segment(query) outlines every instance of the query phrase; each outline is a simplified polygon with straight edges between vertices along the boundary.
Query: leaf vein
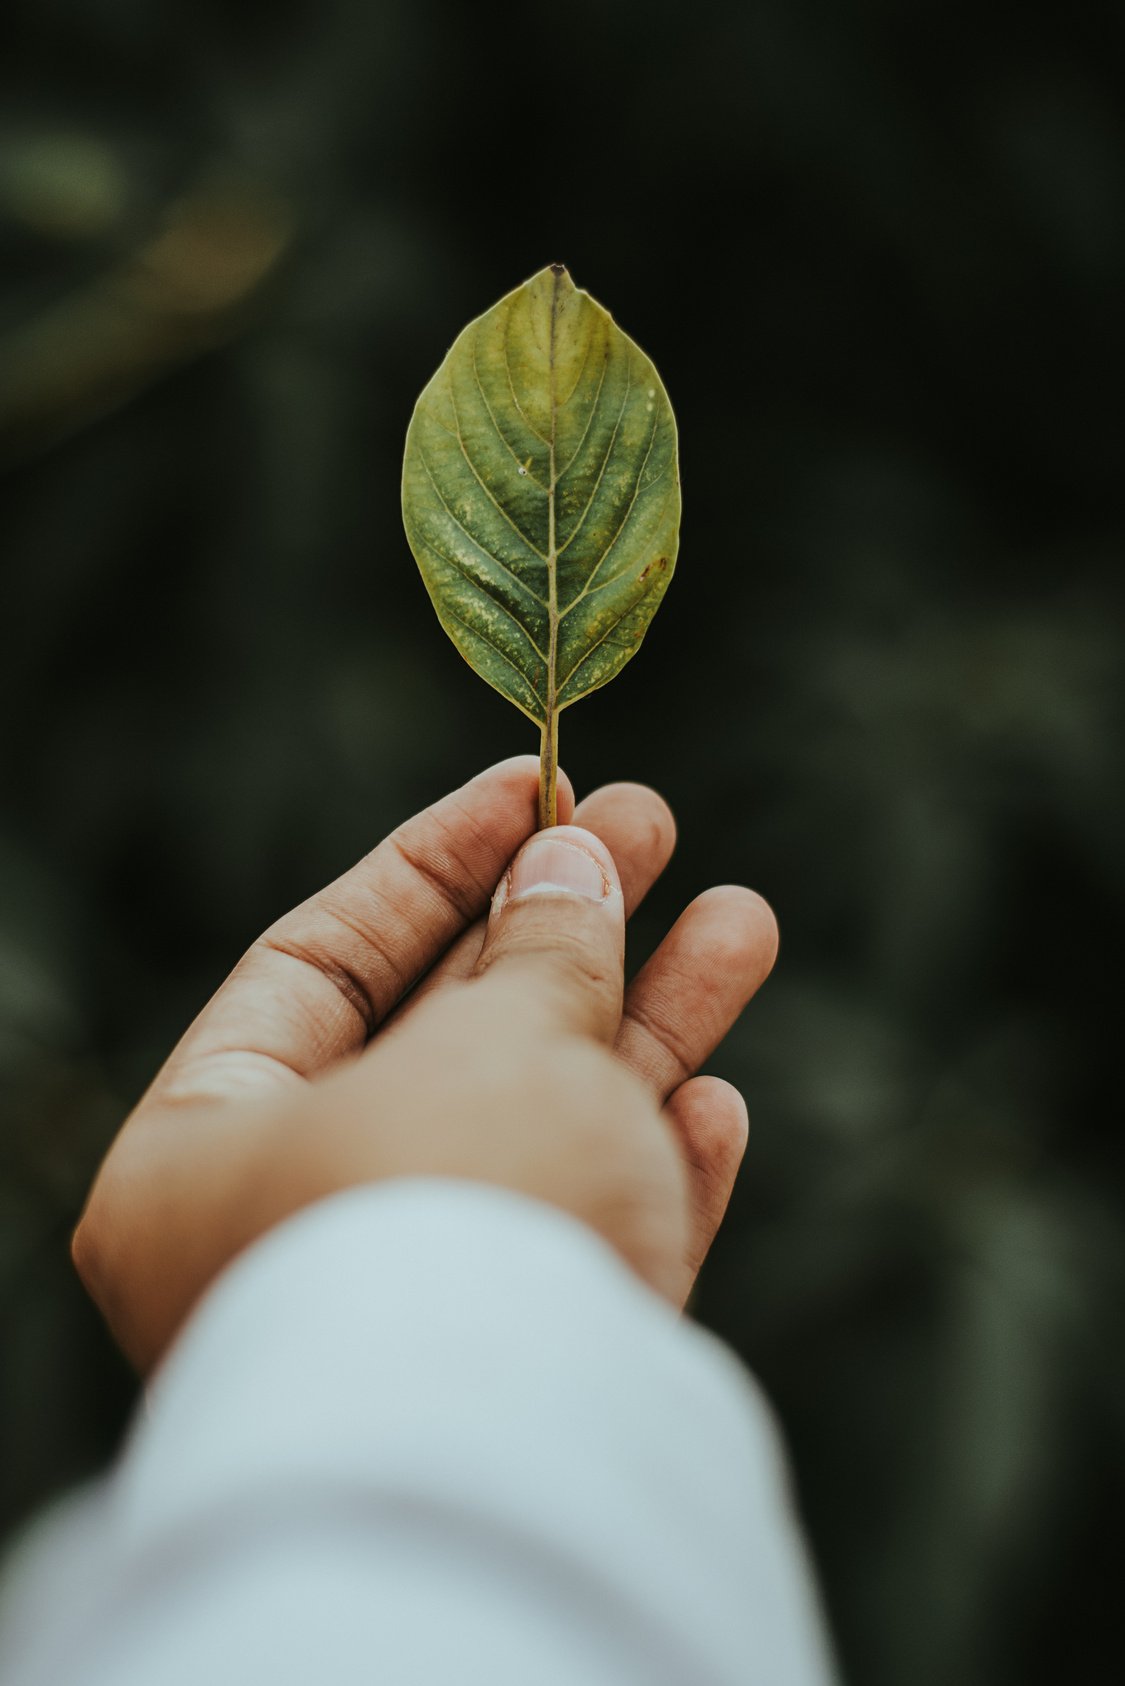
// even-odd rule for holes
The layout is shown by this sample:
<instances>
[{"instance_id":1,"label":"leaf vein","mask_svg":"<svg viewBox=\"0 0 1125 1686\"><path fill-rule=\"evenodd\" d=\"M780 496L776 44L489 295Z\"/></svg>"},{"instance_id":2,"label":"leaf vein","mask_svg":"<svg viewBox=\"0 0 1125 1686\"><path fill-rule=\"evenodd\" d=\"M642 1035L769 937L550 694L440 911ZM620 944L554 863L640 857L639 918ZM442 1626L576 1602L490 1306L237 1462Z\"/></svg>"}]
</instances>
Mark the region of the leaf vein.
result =
<instances>
[{"instance_id":1,"label":"leaf vein","mask_svg":"<svg viewBox=\"0 0 1125 1686\"><path fill-rule=\"evenodd\" d=\"M585 443L600 405L602 391L610 357L610 350L607 344L597 389L583 434L575 450L567 463L558 474L557 479L561 481L579 455Z\"/></svg>"},{"instance_id":2,"label":"leaf vein","mask_svg":"<svg viewBox=\"0 0 1125 1686\"><path fill-rule=\"evenodd\" d=\"M509 356L509 339L512 310L511 305L505 317L503 337L502 341L505 366L509 388L515 408L532 434L543 444L549 446L551 441L536 429L523 409L515 390Z\"/></svg>"},{"instance_id":3,"label":"leaf vein","mask_svg":"<svg viewBox=\"0 0 1125 1686\"><path fill-rule=\"evenodd\" d=\"M543 706L542 698L538 690L529 679L494 641L478 628L474 626L449 605L442 605L448 614L472 635L490 647L511 670L526 686L538 703Z\"/></svg>"},{"instance_id":4,"label":"leaf vein","mask_svg":"<svg viewBox=\"0 0 1125 1686\"><path fill-rule=\"evenodd\" d=\"M595 595L601 590L606 589L616 583L623 578L629 573L631 564L604 579L600 580L597 585L590 585L588 581L586 586L583 590L568 607L564 614L569 613L570 609L575 606L584 598L589 595ZM647 491L658 483L664 476L670 463L656 476L653 479L645 489ZM674 484L667 489L661 508L662 514L674 489ZM605 553L607 557L612 546L612 543Z\"/></svg>"},{"instance_id":5,"label":"leaf vein","mask_svg":"<svg viewBox=\"0 0 1125 1686\"><path fill-rule=\"evenodd\" d=\"M422 445L418 445L418 454L422 459L422 463L430 480L430 485L437 494L440 504L451 521L455 523L466 536L467 540L471 540L481 553L495 563L498 568L503 568L504 573L509 573L517 585L522 585L526 592L531 592L531 597L535 597L536 602L543 602L539 594L522 580L517 573L513 573L513 568L509 568L508 564L498 556L494 556L492 551L471 533L464 522L459 520L447 503L441 489L433 477L433 471L428 463ZM482 480L481 475L477 474L476 469L472 469L472 461L459 432L456 439L460 446L460 453L470 467L479 487L504 517L504 521L508 521L508 526L512 529L517 538L521 538L533 556L538 556L539 561L547 561L543 551L537 550L526 533L522 533L508 514L504 514L503 510Z\"/></svg>"},{"instance_id":6,"label":"leaf vein","mask_svg":"<svg viewBox=\"0 0 1125 1686\"><path fill-rule=\"evenodd\" d=\"M459 416L453 391L451 376L448 376L449 394L457 430L456 434L462 455L474 478L496 510L517 536L538 559L545 563L547 559L505 510L482 479L467 451L460 429Z\"/></svg>"},{"instance_id":7,"label":"leaf vein","mask_svg":"<svg viewBox=\"0 0 1125 1686\"><path fill-rule=\"evenodd\" d=\"M546 495L548 490L539 479L522 461L501 428L480 380L476 349L476 336L472 341L472 360L474 380L496 434L526 478Z\"/></svg>"},{"instance_id":8,"label":"leaf vein","mask_svg":"<svg viewBox=\"0 0 1125 1686\"><path fill-rule=\"evenodd\" d=\"M558 685L560 695L579 668L607 641L620 625L641 603L653 588L652 584L646 584L644 588L609 625L599 638L584 651Z\"/></svg>"},{"instance_id":9,"label":"leaf vein","mask_svg":"<svg viewBox=\"0 0 1125 1686\"><path fill-rule=\"evenodd\" d=\"M589 498L576 526L558 553L561 556L580 533L599 489L615 445L620 426L627 404L632 384L632 364L630 359L628 381L617 420Z\"/></svg>"},{"instance_id":10,"label":"leaf vein","mask_svg":"<svg viewBox=\"0 0 1125 1686\"><path fill-rule=\"evenodd\" d=\"M543 661L547 659L528 629L507 604L482 582L476 578L454 557L449 556L439 549L429 540L419 535L419 542L434 556L451 567L484 596L525 636L537 656Z\"/></svg>"},{"instance_id":11,"label":"leaf vein","mask_svg":"<svg viewBox=\"0 0 1125 1686\"><path fill-rule=\"evenodd\" d=\"M574 383L566 398L556 405L556 409L566 409L582 381L589 359L594 337L592 330L588 337L582 364Z\"/></svg>"},{"instance_id":12,"label":"leaf vein","mask_svg":"<svg viewBox=\"0 0 1125 1686\"><path fill-rule=\"evenodd\" d=\"M632 498L617 530L596 563L581 590L563 612L565 616L590 593L595 578L623 532L632 514L640 493L642 477L655 439L657 427L657 418L654 412L653 426L645 456L638 471ZM661 476L656 476L650 485L656 484Z\"/></svg>"},{"instance_id":13,"label":"leaf vein","mask_svg":"<svg viewBox=\"0 0 1125 1686\"><path fill-rule=\"evenodd\" d=\"M446 500L433 474L423 449L419 445L419 456L439 502L450 519L481 554L508 575L515 585L525 592L544 608L548 607L546 601L511 568L484 545L473 534L458 518Z\"/></svg>"}]
</instances>

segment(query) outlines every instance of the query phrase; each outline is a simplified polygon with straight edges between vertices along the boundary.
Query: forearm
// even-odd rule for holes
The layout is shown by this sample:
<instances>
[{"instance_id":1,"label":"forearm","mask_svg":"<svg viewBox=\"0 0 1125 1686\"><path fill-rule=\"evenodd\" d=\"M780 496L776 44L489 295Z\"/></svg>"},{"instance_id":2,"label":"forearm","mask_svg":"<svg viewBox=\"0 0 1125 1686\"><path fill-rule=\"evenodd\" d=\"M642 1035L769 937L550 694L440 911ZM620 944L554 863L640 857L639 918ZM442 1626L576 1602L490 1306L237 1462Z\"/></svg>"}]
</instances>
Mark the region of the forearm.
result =
<instances>
[{"instance_id":1,"label":"forearm","mask_svg":"<svg viewBox=\"0 0 1125 1686\"><path fill-rule=\"evenodd\" d=\"M236 1654L242 1681L295 1681L345 1679L362 1663L394 1680L539 1683L766 1682L773 1686L817 1686L829 1677L812 1590L790 1513L769 1415L732 1358L644 1289L603 1244L569 1217L497 1190L419 1181L357 1191L315 1207L253 1248L214 1287L172 1352L114 1486L110 1539L117 1596L115 1618L80 1636L83 1680L122 1683L222 1677Z\"/></svg>"}]
</instances>

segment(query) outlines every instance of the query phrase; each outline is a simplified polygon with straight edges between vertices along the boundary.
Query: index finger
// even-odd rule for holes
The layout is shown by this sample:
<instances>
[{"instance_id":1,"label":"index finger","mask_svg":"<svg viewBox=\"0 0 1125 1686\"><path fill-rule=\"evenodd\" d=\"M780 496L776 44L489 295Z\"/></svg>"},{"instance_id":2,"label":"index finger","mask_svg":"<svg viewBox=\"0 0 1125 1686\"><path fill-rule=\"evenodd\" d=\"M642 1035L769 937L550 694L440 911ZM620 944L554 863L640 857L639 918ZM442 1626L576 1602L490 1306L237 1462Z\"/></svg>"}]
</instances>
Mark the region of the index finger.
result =
<instances>
[{"instance_id":1,"label":"index finger","mask_svg":"<svg viewBox=\"0 0 1125 1686\"><path fill-rule=\"evenodd\" d=\"M523 755L495 765L400 826L354 867L271 926L252 946L179 1043L144 1099L166 1103L224 1097L307 1078L359 1050L410 987L467 925L485 911L500 876L520 845L537 828L538 760ZM573 789L560 774L560 819L573 810Z\"/></svg>"}]
</instances>

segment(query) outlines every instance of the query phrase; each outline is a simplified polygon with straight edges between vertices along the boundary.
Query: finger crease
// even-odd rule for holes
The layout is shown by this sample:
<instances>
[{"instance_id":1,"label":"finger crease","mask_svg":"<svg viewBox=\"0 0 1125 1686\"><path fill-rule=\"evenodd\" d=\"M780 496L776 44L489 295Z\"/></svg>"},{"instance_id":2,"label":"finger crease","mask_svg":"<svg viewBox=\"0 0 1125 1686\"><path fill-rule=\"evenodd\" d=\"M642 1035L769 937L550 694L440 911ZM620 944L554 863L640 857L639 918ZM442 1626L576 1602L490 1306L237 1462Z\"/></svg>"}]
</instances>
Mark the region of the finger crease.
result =
<instances>
[{"instance_id":1,"label":"finger crease","mask_svg":"<svg viewBox=\"0 0 1125 1686\"><path fill-rule=\"evenodd\" d=\"M468 883L468 887L440 867L427 860L407 846L396 833L388 840L404 863L434 889L446 907L454 913L459 922L469 923L480 913L486 894L477 881L476 877L465 869L459 860L454 863Z\"/></svg>"},{"instance_id":2,"label":"finger crease","mask_svg":"<svg viewBox=\"0 0 1125 1686\"><path fill-rule=\"evenodd\" d=\"M679 1045L676 1035L669 1028L659 1025L642 1009L630 1004L623 1013L622 1032L628 1024L634 1027L675 1063L676 1076L661 1079L668 1090L692 1075L695 1068L683 1047Z\"/></svg>"},{"instance_id":3,"label":"finger crease","mask_svg":"<svg viewBox=\"0 0 1125 1686\"><path fill-rule=\"evenodd\" d=\"M381 1016L369 986L359 974L337 956L331 956L293 941L262 937L260 945L310 967L328 981L355 1012L362 1024L367 1039L373 1035ZM335 913L332 918L337 919L376 952L384 963L391 966L387 956Z\"/></svg>"}]
</instances>

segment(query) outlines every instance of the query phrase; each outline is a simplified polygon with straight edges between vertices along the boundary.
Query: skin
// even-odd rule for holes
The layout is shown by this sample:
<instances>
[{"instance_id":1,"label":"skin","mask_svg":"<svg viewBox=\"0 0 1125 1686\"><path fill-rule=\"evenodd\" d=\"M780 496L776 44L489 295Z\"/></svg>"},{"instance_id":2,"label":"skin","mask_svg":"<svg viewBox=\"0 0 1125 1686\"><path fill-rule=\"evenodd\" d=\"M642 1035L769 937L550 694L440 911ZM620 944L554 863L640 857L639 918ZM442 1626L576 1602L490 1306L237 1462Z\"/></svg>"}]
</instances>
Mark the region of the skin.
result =
<instances>
[{"instance_id":1,"label":"skin","mask_svg":"<svg viewBox=\"0 0 1125 1686\"><path fill-rule=\"evenodd\" d=\"M676 838L671 812L656 792L633 784L607 785L575 808L570 784L560 776L560 826L546 835L549 857L536 868L538 762L523 757L496 765L401 826L355 867L273 925L252 947L186 1033L114 1141L93 1186L72 1246L78 1272L124 1351L143 1373L157 1365L202 1292L238 1253L278 1222L336 1190L392 1177L437 1175L489 1182L552 1204L595 1229L653 1289L682 1307L722 1218L747 1139L746 1105L729 1083L696 1074L769 972L778 948L775 920L761 897L736 885L710 889L690 904L626 991L623 968L625 921L667 864ZM528 886L548 876L587 880L586 893Z\"/></svg>"}]
</instances>

